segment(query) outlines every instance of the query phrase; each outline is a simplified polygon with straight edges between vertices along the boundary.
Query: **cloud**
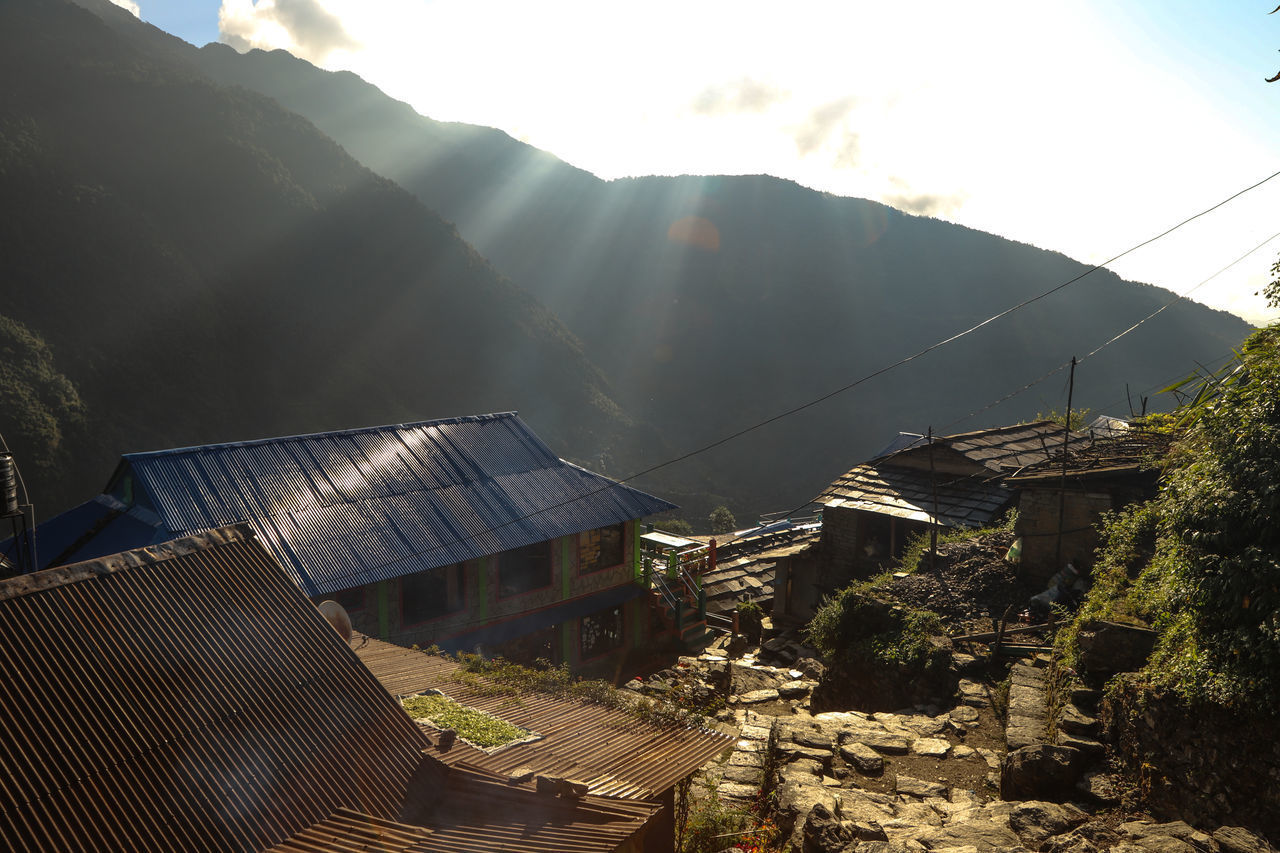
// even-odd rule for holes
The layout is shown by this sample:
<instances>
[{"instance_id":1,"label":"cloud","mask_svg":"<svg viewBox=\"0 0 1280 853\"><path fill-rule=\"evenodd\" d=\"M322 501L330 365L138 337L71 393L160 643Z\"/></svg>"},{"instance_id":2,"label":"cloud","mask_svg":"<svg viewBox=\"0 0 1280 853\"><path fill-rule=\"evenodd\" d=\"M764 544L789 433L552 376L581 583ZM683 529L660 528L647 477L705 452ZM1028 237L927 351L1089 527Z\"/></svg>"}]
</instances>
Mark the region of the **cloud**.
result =
<instances>
[{"instance_id":1,"label":"cloud","mask_svg":"<svg viewBox=\"0 0 1280 853\"><path fill-rule=\"evenodd\" d=\"M921 193L911 192L906 181L895 176L888 180L900 191L881 195L880 201L900 210L919 215L935 217L953 213L963 206L967 198L966 194L962 193L945 194L941 193Z\"/></svg>"},{"instance_id":2,"label":"cloud","mask_svg":"<svg viewBox=\"0 0 1280 853\"><path fill-rule=\"evenodd\" d=\"M138 4L132 0L111 0L111 2L129 12L136 17L140 17L140 8Z\"/></svg>"},{"instance_id":3,"label":"cloud","mask_svg":"<svg viewBox=\"0 0 1280 853\"><path fill-rule=\"evenodd\" d=\"M846 120L856 105L857 97L847 96L823 104L813 109L803 123L791 130L799 155L805 156L822 148L837 131L842 131L845 137L853 136L856 144L856 135L847 131L844 126ZM849 142L847 138L842 140L842 155Z\"/></svg>"},{"instance_id":4,"label":"cloud","mask_svg":"<svg viewBox=\"0 0 1280 853\"><path fill-rule=\"evenodd\" d=\"M362 45L348 33L341 20L326 9L320 0L225 0L219 11L220 38L225 43L241 51L253 48L271 49L282 48L317 64L336 50L356 50Z\"/></svg>"},{"instance_id":5,"label":"cloud","mask_svg":"<svg viewBox=\"0 0 1280 853\"><path fill-rule=\"evenodd\" d=\"M751 78L744 77L730 83L711 85L704 89L693 99L692 108L695 114L706 116L718 116L743 113L762 113L775 104L788 98L790 92Z\"/></svg>"}]
</instances>

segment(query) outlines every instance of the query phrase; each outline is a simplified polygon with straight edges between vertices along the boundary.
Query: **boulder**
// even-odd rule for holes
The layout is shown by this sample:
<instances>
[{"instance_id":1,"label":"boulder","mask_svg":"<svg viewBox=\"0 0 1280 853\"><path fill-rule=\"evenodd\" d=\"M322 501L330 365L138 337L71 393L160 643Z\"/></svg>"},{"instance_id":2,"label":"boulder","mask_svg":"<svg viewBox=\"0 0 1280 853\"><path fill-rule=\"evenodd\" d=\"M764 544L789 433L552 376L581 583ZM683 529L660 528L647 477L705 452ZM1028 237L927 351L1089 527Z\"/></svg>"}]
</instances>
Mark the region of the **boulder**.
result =
<instances>
[{"instance_id":1,"label":"boulder","mask_svg":"<svg viewBox=\"0 0 1280 853\"><path fill-rule=\"evenodd\" d=\"M839 853L856 839L852 823L840 820L826 804L819 802L813 806L806 818L802 834L803 844L802 849L803 853Z\"/></svg>"},{"instance_id":2,"label":"boulder","mask_svg":"<svg viewBox=\"0 0 1280 853\"><path fill-rule=\"evenodd\" d=\"M1234 826L1223 826L1214 832L1212 837L1218 844L1221 853L1274 853L1275 849L1267 840L1242 827Z\"/></svg>"},{"instance_id":3,"label":"boulder","mask_svg":"<svg viewBox=\"0 0 1280 853\"><path fill-rule=\"evenodd\" d=\"M913 754L941 759L945 757L951 748L951 744L946 740L935 738L918 738L911 743L910 750Z\"/></svg>"},{"instance_id":4,"label":"boulder","mask_svg":"<svg viewBox=\"0 0 1280 853\"><path fill-rule=\"evenodd\" d=\"M860 772L867 775L876 775L882 773L884 769L884 759L876 752L865 744L857 742L841 745L839 752L842 758L849 764L854 767Z\"/></svg>"},{"instance_id":5,"label":"boulder","mask_svg":"<svg viewBox=\"0 0 1280 853\"><path fill-rule=\"evenodd\" d=\"M1002 799L1009 800L1038 799L1061 802L1069 797L1081 775L1082 765L1082 754L1076 748L1043 744L1036 744L1019 748L1008 753L1005 757L1001 768L1000 791Z\"/></svg>"},{"instance_id":6,"label":"boulder","mask_svg":"<svg viewBox=\"0 0 1280 853\"><path fill-rule=\"evenodd\" d=\"M1084 823L1089 816L1080 809L1070 804L1062 804L1040 801L1027 801L1016 804L1009 818L1009 826L1022 840L1035 847L1051 837L1061 835Z\"/></svg>"}]
</instances>

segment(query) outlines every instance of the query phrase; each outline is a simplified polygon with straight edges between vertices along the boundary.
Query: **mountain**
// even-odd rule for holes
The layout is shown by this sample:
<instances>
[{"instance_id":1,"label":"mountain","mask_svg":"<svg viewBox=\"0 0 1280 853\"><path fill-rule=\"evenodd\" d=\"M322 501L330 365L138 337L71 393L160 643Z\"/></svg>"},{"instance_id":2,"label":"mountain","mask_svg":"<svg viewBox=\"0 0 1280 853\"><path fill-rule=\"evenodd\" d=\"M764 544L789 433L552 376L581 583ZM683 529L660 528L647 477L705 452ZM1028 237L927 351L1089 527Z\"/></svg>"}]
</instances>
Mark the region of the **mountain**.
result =
<instances>
[{"instance_id":1,"label":"mountain","mask_svg":"<svg viewBox=\"0 0 1280 853\"><path fill-rule=\"evenodd\" d=\"M216 84L188 61L195 50L102 3L92 11L60 0L26 0L0 8L0 200L0 295L0 430L16 454L43 515L100 491L122 452L517 409L557 450L588 463L603 457L626 464L642 439L576 338L538 300L496 272L448 223L399 186L367 169L306 120L258 93Z\"/></svg>"},{"instance_id":2,"label":"mountain","mask_svg":"<svg viewBox=\"0 0 1280 853\"><path fill-rule=\"evenodd\" d=\"M619 404L686 450L820 397L1088 270L1067 256L860 199L836 197L770 177L647 177L604 182L496 130L431 121L349 72L329 73L280 51L239 54L224 45L207 45L196 61L212 78L262 92L312 121L370 168L402 185L458 226L459 232L500 270L541 299L584 343L586 353L611 378ZM952 432L1023 419L1066 405L1066 373L974 418L964 418L1076 356L1081 357L1172 299L1172 293L1100 271L971 335L795 416L775 423L702 457L722 490L738 499L742 512L803 502L846 467L878 450L899 430ZM1136 397L1232 350L1251 329L1235 316L1182 301L1081 365L1076 377L1075 404L1127 415L1129 392ZM1053 203L1034 197L1035 175L1027 175L1028 204Z\"/></svg>"}]
</instances>

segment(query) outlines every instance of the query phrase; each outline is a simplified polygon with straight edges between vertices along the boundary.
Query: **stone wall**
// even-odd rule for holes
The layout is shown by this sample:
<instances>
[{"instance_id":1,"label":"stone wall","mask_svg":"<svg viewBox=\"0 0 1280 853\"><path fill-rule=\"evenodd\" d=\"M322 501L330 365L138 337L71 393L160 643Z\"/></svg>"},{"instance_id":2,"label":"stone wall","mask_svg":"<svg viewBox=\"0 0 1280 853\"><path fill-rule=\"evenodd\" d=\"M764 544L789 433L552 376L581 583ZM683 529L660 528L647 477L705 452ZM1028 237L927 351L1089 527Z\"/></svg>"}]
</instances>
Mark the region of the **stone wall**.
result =
<instances>
[{"instance_id":1,"label":"stone wall","mask_svg":"<svg viewBox=\"0 0 1280 853\"><path fill-rule=\"evenodd\" d=\"M1023 539L1021 563L1026 576L1036 582L1045 582L1069 560L1077 560L1076 567L1083 573L1091 567L1098 540L1096 525L1103 512L1112 508L1112 499L1108 494L1068 490L1063 502L1058 489L1028 489L1022 491L1018 506L1018 518L1015 533ZM1062 509L1062 531L1060 556L1058 546L1059 514Z\"/></svg>"},{"instance_id":2,"label":"stone wall","mask_svg":"<svg viewBox=\"0 0 1280 853\"><path fill-rule=\"evenodd\" d=\"M1131 677L1120 682L1103 703L1103 718L1109 740L1130 775L1138 780L1140 803L1158 817L1184 820L1202 827L1225 825L1243 826L1273 839L1280 838L1280 742L1274 735L1280 728L1280 715L1249 714L1216 706L1187 708L1173 695L1150 693Z\"/></svg>"}]
</instances>

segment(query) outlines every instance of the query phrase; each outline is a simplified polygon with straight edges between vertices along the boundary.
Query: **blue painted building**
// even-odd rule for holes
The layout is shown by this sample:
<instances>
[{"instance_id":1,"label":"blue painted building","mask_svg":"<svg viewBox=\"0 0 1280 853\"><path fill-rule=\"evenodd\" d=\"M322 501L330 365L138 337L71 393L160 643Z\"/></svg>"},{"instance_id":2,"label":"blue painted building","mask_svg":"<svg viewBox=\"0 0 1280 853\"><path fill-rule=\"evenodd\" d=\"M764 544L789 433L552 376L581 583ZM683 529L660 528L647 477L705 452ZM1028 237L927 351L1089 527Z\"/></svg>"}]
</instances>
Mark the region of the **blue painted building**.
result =
<instances>
[{"instance_id":1,"label":"blue painted building","mask_svg":"<svg viewBox=\"0 0 1280 853\"><path fill-rule=\"evenodd\" d=\"M36 532L40 568L95 558L235 523L247 523L309 597L343 602L357 630L400 644L437 644L446 649L483 649L523 660L541 656L575 665L606 664L628 648L646 644L651 631L646 592L639 580L638 519L674 508L670 503L559 459L514 412L124 455L103 495L42 524Z\"/></svg>"}]
</instances>

